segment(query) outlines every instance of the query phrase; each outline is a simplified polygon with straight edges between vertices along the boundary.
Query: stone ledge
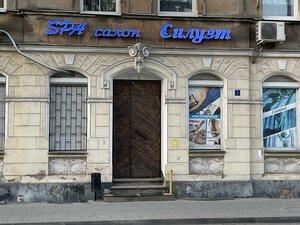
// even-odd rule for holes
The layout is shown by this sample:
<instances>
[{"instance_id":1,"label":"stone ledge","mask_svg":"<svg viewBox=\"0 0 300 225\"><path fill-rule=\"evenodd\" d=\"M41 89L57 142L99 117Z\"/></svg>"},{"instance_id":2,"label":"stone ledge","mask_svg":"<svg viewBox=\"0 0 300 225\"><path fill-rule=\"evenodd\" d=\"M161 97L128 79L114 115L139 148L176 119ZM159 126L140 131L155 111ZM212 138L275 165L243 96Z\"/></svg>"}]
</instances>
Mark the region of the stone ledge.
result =
<instances>
[{"instance_id":1,"label":"stone ledge","mask_svg":"<svg viewBox=\"0 0 300 225\"><path fill-rule=\"evenodd\" d=\"M165 98L165 103L168 104L186 104L186 99L171 99L167 98L166 100Z\"/></svg>"},{"instance_id":2,"label":"stone ledge","mask_svg":"<svg viewBox=\"0 0 300 225\"><path fill-rule=\"evenodd\" d=\"M197 157L224 157L225 153L225 151L217 150L192 150L194 151L189 151L189 156L190 158Z\"/></svg>"},{"instance_id":3,"label":"stone ledge","mask_svg":"<svg viewBox=\"0 0 300 225\"><path fill-rule=\"evenodd\" d=\"M113 100L110 98L104 99L106 98L89 98L88 101L88 103L113 103Z\"/></svg>"},{"instance_id":4,"label":"stone ledge","mask_svg":"<svg viewBox=\"0 0 300 225\"><path fill-rule=\"evenodd\" d=\"M49 151L48 155L50 159L51 158L57 158L55 157L64 158L70 158L87 157L87 151Z\"/></svg>"},{"instance_id":5,"label":"stone ledge","mask_svg":"<svg viewBox=\"0 0 300 225\"><path fill-rule=\"evenodd\" d=\"M273 157L280 158L300 158L300 151L284 151L266 150L268 151L264 151L264 157L265 159L270 158L275 158Z\"/></svg>"}]
</instances>

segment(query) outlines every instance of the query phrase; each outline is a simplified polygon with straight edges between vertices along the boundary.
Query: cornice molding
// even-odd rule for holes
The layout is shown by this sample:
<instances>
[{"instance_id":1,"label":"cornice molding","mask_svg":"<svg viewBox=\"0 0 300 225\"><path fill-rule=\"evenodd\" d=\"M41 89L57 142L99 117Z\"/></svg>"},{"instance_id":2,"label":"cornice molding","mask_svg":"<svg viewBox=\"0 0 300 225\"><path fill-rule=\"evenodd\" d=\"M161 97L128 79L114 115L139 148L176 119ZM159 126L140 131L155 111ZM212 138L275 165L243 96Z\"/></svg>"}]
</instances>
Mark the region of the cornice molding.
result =
<instances>
[{"instance_id":1,"label":"cornice molding","mask_svg":"<svg viewBox=\"0 0 300 225\"><path fill-rule=\"evenodd\" d=\"M193 49L185 48L179 49L161 48L151 47L151 55L171 55L210 56L219 56L254 57L257 53L257 49ZM21 50L27 52L40 52L63 53L95 53L118 54L124 54L128 55L128 47L89 47L75 46L71 46L43 45L45 46L37 45L18 45ZM268 52L266 51L261 54L259 58L296 58L300 57L300 51L276 51ZM1 45L0 52L15 52L15 50L12 46Z\"/></svg>"}]
</instances>

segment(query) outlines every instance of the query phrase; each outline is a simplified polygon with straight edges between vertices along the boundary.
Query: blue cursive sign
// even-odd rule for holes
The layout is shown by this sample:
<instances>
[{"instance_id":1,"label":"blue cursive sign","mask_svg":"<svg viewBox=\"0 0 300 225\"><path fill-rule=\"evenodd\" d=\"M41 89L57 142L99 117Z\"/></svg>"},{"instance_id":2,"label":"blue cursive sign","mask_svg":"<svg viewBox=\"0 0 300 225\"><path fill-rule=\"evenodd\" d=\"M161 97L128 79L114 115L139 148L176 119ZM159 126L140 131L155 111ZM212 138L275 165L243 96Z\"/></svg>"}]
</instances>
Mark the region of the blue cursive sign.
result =
<instances>
[{"instance_id":1,"label":"blue cursive sign","mask_svg":"<svg viewBox=\"0 0 300 225\"><path fill-rule=\"evenodd\" d=\"M68 33L66 34L71 35L76 34L81 35L84 33L85 29L87 23L85 22L80 23L82 24L76 25L71 21L67 21L53 20L48 23L48 30L46 30L46 34L50 35L54 35L57 34L61 35L64 33Z\"/></svg>"},{"instance_id":2,"label":"blue cursive sign","mask_svg":"<svg viewBox=\"0 0 300 225\"><path fill-rule=\"evenodd\" d=\"M122 37L126 38L129 37L133 37L137 38L140 37L140 30L127 29L123 30L116 29L112 30L109 28L104 29L104 31L101 27L94 32L94 36L97 37Z\"/></svg>"},{"instance_id":3,"label":"blue cursive sign","mask_svg":"<svg viewBox=\"0 0 300 225\"><path fill-rule=\"evenodd\" d=\"M215 29L211 28L207 29L190 29L186 31L182 28L174 28L172 24L166 24L161 27L160 34L162 38L167 39L171 38L174 39L190 39L194 43L200 43L204 40L214 39L215 40L227 40L231 39L231 30L221 29ZM57 34L62 35L65 33L69 35L82 35L85 31L87 23L83 22L79 24L75 24L71 21L67 20L63 21L57 20L53 20L48 23L48 28L46 31L46 35L53 35ZM99 28L95 30L94 35L96 37L103 37L107 38L111 37L134 38L139 38L141 35L140 30L130 29L123 29L125 30L107 28L103 29Z\"/></svg>"},{"instance_id":4,"label":"blue cursive sign","mask_svg":"<svg viewBox=\"0 0 300 225\"><path fill-rule=\"evenodd\" d=\"M57 34L62 35L66 33L69 35L74 35L76 34L80 36L84 33L86 26L87 22L83 22L80 24L75 24L71 21L70 21L51 20L48 24L48 29L46 30L46 34L49 35L53 35ZM128 29L121 30L117 29L111 30L113 29L107 28L105 29L99 28L94 32L94 37L124 37L122 38L132 37L136 38L140 37L140 30Z\"/></svg>"},{"instance_id":5,"label":"blue cursive sign","mask_svg":"<svg viewBox=\"0 0 300 225\"><path fill-rule=\"evenodd\" d=\"M183 28L174 28L173 30L173 25L171 24L166 24L161 28L160 33L161 37L165 39L171 38L176 39L188 39L192 40L193 43L200 43L204 40L214 39L217 40L229 40L231 37L231 30L225 30L209 28L208 30L204 29L189 29L186 33Z\"/></svg>"}]
</instances>

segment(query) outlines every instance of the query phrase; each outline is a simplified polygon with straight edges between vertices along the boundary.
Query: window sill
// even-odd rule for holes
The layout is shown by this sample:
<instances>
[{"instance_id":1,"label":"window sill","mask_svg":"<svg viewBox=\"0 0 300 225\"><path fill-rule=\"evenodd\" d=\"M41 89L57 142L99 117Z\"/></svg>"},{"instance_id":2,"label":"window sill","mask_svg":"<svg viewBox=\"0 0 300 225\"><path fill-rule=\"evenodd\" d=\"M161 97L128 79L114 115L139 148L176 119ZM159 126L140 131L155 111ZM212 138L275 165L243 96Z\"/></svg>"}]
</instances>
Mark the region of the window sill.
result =
<instances>
[{"instance_id":1,"label":"window sill","mask_svg":"<svg viewBox=\"0 0 300 225\"><path fill-rule=\"evenodd\" d=\"M3 157L5 153L3 150L0 150L0 158L4 158Z\"/></svg>"},{"instance_id":2,"label":"window sill","mask_svg":"<svg viewBox=\"0 0 300 225\"><path fill-rule=\"evenodd\" d=\"M177 12L160 12L159 11L158 16L167 17L199 17L199 16L193 13Z\"/></svg>"},{"instance_id":3,"label":"window sill","mask_svg":"<svg viewBox=\"0 0 300 225\"><path fill-rule=\"evenodd\" d=\"M77 156L86 157L87 155L87 151L51 151L48 153L49 157L79 157Z\"/></svg>"},{"instance_id":4,"label":"window sill","mask_svg":"<svg viewBox=\"0 0 300 225\"><path fill-rule=\"evenodd\" d=\"M300 19L300 18L292 16L285 16L287 17L281 16L274 16L272 17L263 17L263 20L270 21L299 21Z\"/></svg>"},{"instance_id":5,"label":"window sill","mask_svg":"<svg viewBox=\"0 0 300 225\"><path fill-rule=\"evenodd\" d=\"M94 11L80 11L80 14L95 15L106 15L117 16L121 16L121 13L117 12L110 12Z\"/></svg>"},{"instance_id":6,"label":"window sill","mask_svg":"<svg viewBox=\"0 0 300 225\"><path fill-rule=\"evenodd\" d=\"M193 150L191 151L190 149L189 154L189 156L192 157L224 157L225 153L225 151L219 150Z\"/></svg>"},{"instance_id":7,"label":"window sill","mask_svg":"<svg viewBox=\"0 0 300 225\"><path fill-rule=\"evenodd\" d=\"M264 158L275 158L273 157L278 158L300 158L300 151L298 150L265 150L264 153Z\"/></svg>"}]
</instances>

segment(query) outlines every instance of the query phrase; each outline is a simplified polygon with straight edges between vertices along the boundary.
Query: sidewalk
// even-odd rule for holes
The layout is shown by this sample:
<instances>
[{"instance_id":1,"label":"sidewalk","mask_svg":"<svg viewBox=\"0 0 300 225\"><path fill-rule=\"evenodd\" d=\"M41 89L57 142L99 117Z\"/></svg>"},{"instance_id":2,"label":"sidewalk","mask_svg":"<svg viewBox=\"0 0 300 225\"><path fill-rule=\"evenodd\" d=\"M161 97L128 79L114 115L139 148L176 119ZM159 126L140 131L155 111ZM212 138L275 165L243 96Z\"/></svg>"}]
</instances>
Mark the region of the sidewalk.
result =
<instances>
[{"instance_id":1,"label":"sidewalk","mask_svg":"<svg viewBox=\"0 0 300 225\"><path fill-rule=\"evenodd\" d=\"M58 204L36 203L29 203L0 205L0 224L61 224L59 225L68 224L91 224L103 225L122 224L142 224L146 225L169 224L191 224L254 223L274 223L281 224L285 223L300 224L300 199L270 199L253 198L249 199L240 199L217 201L203 201L181 200L169 202L138 202L118 203L90 202L83 204Z\"/></svg>"}]
</instances>

